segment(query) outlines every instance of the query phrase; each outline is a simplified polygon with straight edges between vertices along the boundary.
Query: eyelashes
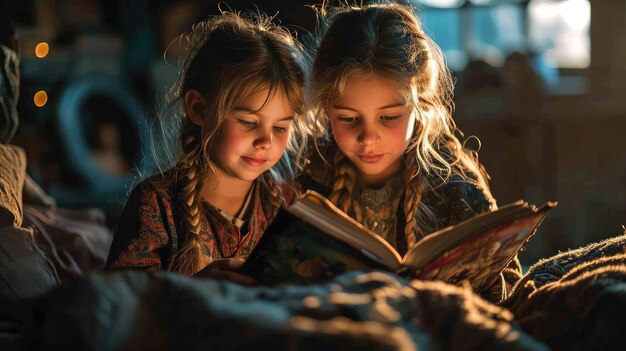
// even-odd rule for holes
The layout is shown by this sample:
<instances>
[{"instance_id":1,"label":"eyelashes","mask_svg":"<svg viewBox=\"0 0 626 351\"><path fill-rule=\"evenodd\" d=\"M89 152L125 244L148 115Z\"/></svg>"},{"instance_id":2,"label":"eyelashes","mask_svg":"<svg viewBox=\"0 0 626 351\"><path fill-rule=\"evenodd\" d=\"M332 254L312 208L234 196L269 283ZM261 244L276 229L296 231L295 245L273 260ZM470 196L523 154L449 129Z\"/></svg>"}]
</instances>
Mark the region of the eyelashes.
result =
<instances>
[{"instance_id":1,"label":"eyelashes","mask_svg":"<svg viewBox=\"0 0 626 351\"><path fill-rule=\"evenodd\" d=\"M237 122L245 127L249 128L251 129L255 127L257 123L252 121L248 121L240 119L237 119Z\"/></svg>"},{"instance_id":2,"label":"eyelashes","mask_svg":"<svg viewBox=\"0 0 626 351\"><path fill-rule=\"evenodd\" d=\"M257 127L258 123L255 121L249 121L241 119L237 119L237 122L243 126L249 129L253 129ZM287 133L289 130L289 126L285 127L277 126L273 126L272 128L274 132L279 133Z\"/></svg>"},{"instance_id":3,"label":"eyelashes","mask_svg":"<svg viewBox=\"0 0 626 351\"><path fill-rule=\"evenodd\" d=\"M360 118L361 117L355 116L349 116L345 117L343 116L340 116L336 117L339 122L346 124L353 124L357 122ZM391 122L398 120L401 116L402 115L382 115L378 117L380 121L388 123Z\"/></svg>"},{"instance_id":4,"label":"eyelashes","mask_svg":"<svg viewBox=\"0 0 626 351\"><path fill-rule=\"evenodd\" d=\"M380 116L380 119L386 122L389 122L394 121L400 118L402 116L398 115L393 115L391 116Z\"/></svg>"},{"instance_id":5,"label":"eyelashes","mask_svg":"<svg viewBox=\"0 0 626 351\"><path fill-rule=\"evenodd\" d=\"M275 132L280 133L284 133L288 132L288 127L284 127L274 126L273 129Z\"/></svg>"},{"instance_id":6,"label":"eyelashes","mask_svg":"<svg viewBox=\"0 0 626 351\"><path fill-rule=\"evenodd\" d=\"M337 121L338 120L343 123L350 124L355 122L358 118L359 117L337 117Z\"/></svg>"}]
</instances>

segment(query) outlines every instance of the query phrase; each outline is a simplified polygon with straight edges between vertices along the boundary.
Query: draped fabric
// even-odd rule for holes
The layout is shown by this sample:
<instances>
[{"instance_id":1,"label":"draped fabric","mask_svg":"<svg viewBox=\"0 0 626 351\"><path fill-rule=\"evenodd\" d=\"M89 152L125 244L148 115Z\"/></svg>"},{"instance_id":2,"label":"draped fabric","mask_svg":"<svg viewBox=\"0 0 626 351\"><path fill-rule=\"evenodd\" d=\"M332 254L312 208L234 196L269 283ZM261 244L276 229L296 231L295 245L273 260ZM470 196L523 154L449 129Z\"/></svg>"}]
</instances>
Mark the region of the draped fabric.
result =
<instances>
[{"instance_id":1,"label":"draped fabric","mask_svg":"<svg viewBox=\"0 0 626 351\"><path fill-rule=\"evenodd\" d=\"M9 143L16 132L19 122L17 107L19 92L19 58L16 52L7 46L0 44L0 143Z\"/></svg>"}]
</instances>

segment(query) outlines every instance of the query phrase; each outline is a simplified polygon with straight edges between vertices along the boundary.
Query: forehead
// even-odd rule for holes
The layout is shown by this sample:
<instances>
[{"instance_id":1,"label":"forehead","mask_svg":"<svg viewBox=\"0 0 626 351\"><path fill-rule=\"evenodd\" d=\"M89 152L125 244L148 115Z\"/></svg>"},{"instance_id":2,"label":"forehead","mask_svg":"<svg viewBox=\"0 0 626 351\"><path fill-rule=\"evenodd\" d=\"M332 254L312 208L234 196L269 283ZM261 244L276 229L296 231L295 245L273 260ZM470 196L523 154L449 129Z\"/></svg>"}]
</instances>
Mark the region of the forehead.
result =
<instances>
[{"instance_id":1,"label":"forehead","mask_svg":"<svg viewBox=\"0 0 626 351\"><path fill-rule=\"evenodd\" d=\"M274 114L279 114L283 117L293 114L293 110L291 106L284 90L282 87L277 87L270 92L269 87L264 87L239 100L234 106L234 110L252 113L263 114L267 113Z\"/></svg>"},{"instance_id":2,"label":"forehead","mask_svg":"<svg viewBox=\"0 0 626 351\"><path fill-rule=\"evenodd\" d=\"M345 105L352 107L365 106L383 106L393 104L401 103L405 102L403 87L395 81L382 76L370 73L370 74L353 75L347 78L342 90L335 99L334 103Z\"/></svg>"}]
</instances>

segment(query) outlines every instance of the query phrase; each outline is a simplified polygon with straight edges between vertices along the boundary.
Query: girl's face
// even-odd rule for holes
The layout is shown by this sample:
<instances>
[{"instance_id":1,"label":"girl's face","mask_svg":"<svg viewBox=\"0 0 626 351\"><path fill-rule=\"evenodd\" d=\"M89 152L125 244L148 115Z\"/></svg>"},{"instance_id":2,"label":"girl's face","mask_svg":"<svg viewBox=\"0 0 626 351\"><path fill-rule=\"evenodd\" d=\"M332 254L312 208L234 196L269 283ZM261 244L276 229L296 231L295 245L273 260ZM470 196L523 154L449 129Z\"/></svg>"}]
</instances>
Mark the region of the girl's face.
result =
<instances>
[{"instance_id":1,"label":"girl's face","mask_svg":"<svg viewBox=\"0 0 626 351\"><path fill-rule=\"evenodd\" d=\"M267 101L269 90L265 89L238 104L226 117L216 136L210 157L213 162L218 166L218 171L222 177L225 176L249 182L254 180L277 163L285 150L294 113L282 89L277 89Z\"/></svg>"},{"instance_id":2,"label":"girl's face","mask_svg":"<svg viewBox=\"0 0 626 351\"><path fill-rule=\"evenodd\" d=\"M343 95L330 104L327 108L334 137L338 146L348 159L352 161L359 171L361 181L366 185L373 186L379 186L383 184L401 169L402 161L402 155L409 145L415 126L415 117L411 109L406 103L401 93L400 86L393 81L373 74L352 77L346 83Z\"/></svg>"}]
</instances>

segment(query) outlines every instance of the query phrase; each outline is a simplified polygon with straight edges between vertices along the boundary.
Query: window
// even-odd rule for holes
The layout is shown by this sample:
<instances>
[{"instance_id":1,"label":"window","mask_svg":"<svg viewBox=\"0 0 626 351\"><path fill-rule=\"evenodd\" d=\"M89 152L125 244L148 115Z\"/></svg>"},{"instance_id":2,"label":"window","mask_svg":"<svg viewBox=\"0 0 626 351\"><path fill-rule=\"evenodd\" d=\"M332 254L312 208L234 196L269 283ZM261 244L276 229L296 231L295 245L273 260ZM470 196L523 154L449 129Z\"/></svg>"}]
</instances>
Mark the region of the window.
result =
<instances>
[{"instance_id":1,"label":"window","mask_svg":"<svg viewBox=\"0 0 626 351\"><path fill-rule=\"evenodd\" d=\"M466 65L469 58L462 45L460 35L460 13L457 11L451 11L444 9L434 9L427 11L420 11L418 14L425 32L439 45L446 56L448 67L453 70L462 70Z\"/></svg>"},{"instance_id":2,"label":"window","mask_svg":"<svg viewBox=\"0 0 626 351\"><path fill-rule=\"evenodd\" d=\"M587 68L590 63L590 5L589 0L532 0L528 1L516 0L413 0L426 31L445 52L451 70L463 70L469 59L480 58L498 66L508 54L517 51L530 51L536 53L544 63L557 68Z\"/></svg>"},{"instance_id":3,"label":"window","mask_svg":"<svg viewBox=\"0 0 626 351\"><path fill-rule=\"evenodd\" d=\"M588 0L572 0L562 1L534 0L529 2L528 8L529 28L529 45L532 50L543 53L550 64L562 68L587 68L590 63L590 40L589 36L590 26L590 4Z\"/></svg>"}]
</instances>

